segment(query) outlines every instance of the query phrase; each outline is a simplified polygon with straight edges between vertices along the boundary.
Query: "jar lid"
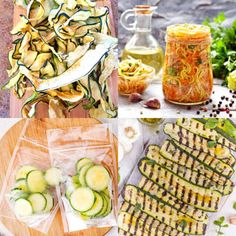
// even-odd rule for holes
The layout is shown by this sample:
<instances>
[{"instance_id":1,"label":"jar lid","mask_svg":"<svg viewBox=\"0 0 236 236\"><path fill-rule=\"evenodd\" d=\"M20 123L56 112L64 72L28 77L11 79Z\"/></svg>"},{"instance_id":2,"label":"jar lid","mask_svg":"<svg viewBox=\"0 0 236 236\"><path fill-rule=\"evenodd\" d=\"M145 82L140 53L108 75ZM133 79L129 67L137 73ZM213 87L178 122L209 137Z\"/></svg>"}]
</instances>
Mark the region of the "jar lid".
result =
<instances>
[{"instance_id":1,"label":"jar lid","mask_svg":"<svg viewBox=\"0 0 236 236\"><path fill-rule=\"evenodd\" d=\"M185 40L199 39L203 39L205 38L209 39L211 36L210 28L208 26L196 24L176 24L167 27L167 36L175 38Z\"/></svg>"},{"instance_id":2,"label":"jar lid","mask_svg":"<svg viewBox=\"0 0 236 236\"><path fill-rule=\"evenodd\" d=\"M139 14L152 14L157 8L156 6L146 5L136 5L134 8L135 12Z\"/></svg>"}]
</instances>

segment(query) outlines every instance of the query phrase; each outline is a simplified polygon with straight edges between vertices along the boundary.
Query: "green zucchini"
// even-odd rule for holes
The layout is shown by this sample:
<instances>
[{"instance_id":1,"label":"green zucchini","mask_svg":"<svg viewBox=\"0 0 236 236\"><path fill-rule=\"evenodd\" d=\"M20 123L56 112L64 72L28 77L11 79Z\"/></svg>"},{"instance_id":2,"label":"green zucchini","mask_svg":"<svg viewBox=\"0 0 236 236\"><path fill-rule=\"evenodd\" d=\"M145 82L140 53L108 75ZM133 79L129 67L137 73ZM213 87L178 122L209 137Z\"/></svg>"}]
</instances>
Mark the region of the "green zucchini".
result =
<instances>
[{"instance_id":1,"label":"green zucchini","mask_svg":"<svg viewBox=\"0 0 236 236\"><path fill-rule=\"evenodd\" d=\"M156 184L151 180L143 176L139 184L139 188L140 188L152 195L155 199L156 198L162 202L164 202L169 205L174 207L177 211L181 212L194 220L206 223L208 222L208 216L205 211L202 210L189 205L185 203L180 199L179 200L176 196L172 196L170 193L160 186Z\"/></svg>"},{"instance_id":2,"label":"green zucchini","mask_svg":"<svg viewBox=\"0 0 236 236\"><path fill-rule=\"evenodd\" d=\"M148 147L147 157L152 160L156 162L160 165L171 171L180 177L198 186L210 189L214 189L224 195L226 195L230 194L233 190L233 184L231 180L225 178L225 182L228 184L221 185L216 182L218 181L214 181L214 172L210 172L213 174L208 177L203 171L203 173L197 169L192 168L188 167L184 164L180 163L181 158L178 159L176 158L177 161L173 161L174 158L168 153L164 152L162 147L162 155L157 151L161 149L157 145L153 145ZM164 143L163 147L166 147L165 143ZM156 147L156 151L154 151L155 149Z\"/></svg>"},{"instance_id":3,"label":"green zucchini","mask_svg":"<svg viewBox=\"0 0 236 236\"><path fill-rule=\"evenodd\" d=\"M190 132L186 130L175 124L171 124L167 123L164 127L164 132L179 143L179 144L184 145L194 150L197 150L208 154L218 159L231 166L235 166L235 159L231 154L228 148L220 144L216 144L216 146L209 148L208 145L208 140L204 138Z\"/></svg>"},{"instance_id":4,"label":"green zucchini","mask_svg":"<svg viewBox=\"0 0 236 236\"><path fill-rule=\"evenodd\" d=\"M141 210L156 219L176 229L181 232L188 234L200 235L205 234L206 228L206 224L201 222L196 221L190 218L184 214L180 212L178 212L175 208L168 205L154 198L148 193L146 193L137 187L135 186L127 185L125 189L124 196L124 200L130 204L134 205L138 204ZM186 225L183 229L179 223L185 219Z\"/></svg>"},{"instance_id":5,"label":"green zucchini","mask_svg":"<svg viewBox=\"0 0 236 236\"><path fill-rule=\"evenodd\" d=\"M217 134L217 136L213 140L233 150L234 151L236 151L236 134L236 130L235 126L232 121L228 120L226 120L227 123L228 121L231 125L231 130L228 130L227 133L224 129L224 126L222 127L218 125L213 129ZM204 128L207 121L206 119L194 119L196 123L197 122L199 122Z\"/></svg>"},{"instance_id":6,"label":"green zucchini","mask_svg":"<svg viewBox=\"0 0 236 236\"><path fill-rule=\"evenodd\" d=\"M142 211L137 207L138 205L135 206L128 203L124 201L121 206L118 218L118 227L132 234L141 236L145 235L146 232L147 235L160 236L165 236L169 235L174 236L185 236L186 234L175 229L163 223Z\"/></svg>"},{"instance_id":7,"label":"green zucchini","mask_svg":"<svg viewBox=\"0 0 236 236\"><path fill-rule=\"evenodd\" d=\"M203 210L211 212L214 212L218 210L220 200L222 195L218 192L213 190L203 188L190 183L184 179L177 176L172 172L164 168L157 164L155 164L148 159L143 158L139 162L138 166L141 173L146 177L151 179L157 184L162 186L165 190L169 191L171 195L175 196L179 199L190 205Z\"/></svg>"},{"instance_id":8,"label":"green zucchini","mask_svg":"<svg viewBox=\"0 0 236 236\"><path fill-rule=\"evenodd\" d=\"M181 165L185 166L189 168L193 168L202 174L209 178L217 184L217 185L228 186L230 187L232 185L232 181L228 179L220 174L217 173L212 169L202 163L197 159L190 155L189 155L181 149L179 148L175 142L167 140L168 141L165 141L160 150L161 155L162 155L166 158L171 160Z\"/></svg>"},{"instance_id":9,"label":"green zucchini","mask_svg":"<svg viewBox=\"0 0 236 236\"><path fill-rule=\"evenodd\" d=\"M18 198L20 199L17 199L14 206L14 210L15 214L19 217L31 216L33 213L33 209L31 203L27 200L23 198Z\"/></svg>"},{"instance_id":10,"label":"green zucchini","mask_svg":"<svg viewBox=\"0 0 236 236\"><path fill-rule=\"evenodd\" d=\"M31 203L33 210L34 213L41 213L46 209L47 205L47 199L45 195L41 193L35 193L31 194L28 198L28 201Z\"/></svg>"},{"instance_id":11,"label":"green zucchini","mask_svg":"<svg viewBox=\"0 0 236 236\"><path fill-rule=\"evenodd\" d=\"M179 146L178 147L182 149L182 151L186 153L192 157L198 160L203 164L207 166L214 171L228 178L230 178L234 172L233 168L219 159L217 159L210 155L204 152L192 149L187 144L185 145L179 144L181 143L182 135L186 134L186 135L190 137L194 137L189 139L195 141L195 139L200 136L198 136L179 126L175 124L166 123L164 128L164 132L173 138L174 135L177 142L174 143ZM205 143L205 145L207 145L207 141L208 140L204 139ZM203 145L203 142L200 143Z\"/></svg>"}]
</instances>

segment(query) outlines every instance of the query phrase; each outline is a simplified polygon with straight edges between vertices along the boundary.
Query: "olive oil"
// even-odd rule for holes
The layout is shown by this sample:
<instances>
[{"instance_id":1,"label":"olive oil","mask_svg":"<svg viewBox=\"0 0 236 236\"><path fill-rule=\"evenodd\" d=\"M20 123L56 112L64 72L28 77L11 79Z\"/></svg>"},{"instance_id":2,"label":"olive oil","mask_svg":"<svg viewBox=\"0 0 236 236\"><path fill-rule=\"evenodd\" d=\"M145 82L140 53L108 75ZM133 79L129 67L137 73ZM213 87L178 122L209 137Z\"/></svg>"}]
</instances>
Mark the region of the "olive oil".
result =
<instances>
[{"instance_id":1,"label":"olive oil","mask_svg":"<svg viewBox=\"0 0 236 236\"><path fill-rule=\"evenodd\" d=\"M156 75L159 72L162 67L164 59L163 51L161 47L155 48L155 49L140 47L136 47L134 48L124 49L123 53L122 54L122 60L126 59L129 56L133 57L133 58L142 60L143 63L152 67L155 68Z\"/></svg>"}]
</instances>

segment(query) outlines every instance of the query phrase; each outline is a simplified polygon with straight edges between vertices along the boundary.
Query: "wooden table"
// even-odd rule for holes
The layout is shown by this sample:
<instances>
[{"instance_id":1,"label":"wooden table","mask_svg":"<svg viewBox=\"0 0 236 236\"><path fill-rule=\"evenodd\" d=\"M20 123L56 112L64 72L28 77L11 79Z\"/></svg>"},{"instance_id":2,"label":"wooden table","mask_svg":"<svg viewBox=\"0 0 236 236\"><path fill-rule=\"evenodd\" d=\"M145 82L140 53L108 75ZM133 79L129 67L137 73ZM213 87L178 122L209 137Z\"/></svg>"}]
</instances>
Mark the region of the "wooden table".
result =
<instances>
[{"instance_id":1,"label":"wooden table","mask_svg":"<svg viewBox=\"0 0 236 236\"><path fill-rule=\"evenodd\" d=\"M1 165L0 166L0 190L2 187L3 181L13 152L20 134L22 130L26 121L27 120L23 119L15 124L3 137L0 141L0 154L1 152L0 161ZM78 232L66 234L64 234L60 211L58 211L56 216L52 224L48 233L49 236L61 236L65 235L72 236L101 236L108 232L110 228L92 228ZM43 236L43 234L28 227L22 223L18 221L13 221L9 219L4 218L0 218L2 222L14 236ZM53 128L71 127L81 125L97 124L101 122L95 119L41 119L46 123L48 127ZM115 145L116 157L117 155L117 141L115 137ZM38 134L40 131L35 128L31 131ZM31 120L32 123L37 122L37 120ZM117 162L113 163L115 164L117 170Z\"/></svg>"},{"instance_id":2,"label":"wooden table","mask_svg":"<svg viewBox=\"0 0 236 236\"><path fill-rule=\"evenodd\" d=\"M202 117L204 114L207 118L211 112L211 110L206 111L208 112L203 112L199 115L195 114L200 107L200 105L195 106L191 106L191 110L188 110L188 106L182 106L169 103L164 98L162 90L161 80L159 79L154 83L149 86L143 95L144 99L149 99L154 97L158 98L161 104L161 109L157 110L148 109L141 106L140 103L129 103L127 97L119 96L119 118L133 118L142 117L146 118L157 117L169 118L184 117ZM221 86L222 80L214 79L214 87L213 89L214 93L211 97L214 104L218 104L220 100L221 96L232 96L227 88ZM223 117L228 117L228 114L225 112L221 112L218 116L218 118ZM236 117L236 112L232 112L233 117ZM204 106L209 108L210 110L212 105ZM236 111L236 102L233 107Z\"/></svg>"}]
</instances>

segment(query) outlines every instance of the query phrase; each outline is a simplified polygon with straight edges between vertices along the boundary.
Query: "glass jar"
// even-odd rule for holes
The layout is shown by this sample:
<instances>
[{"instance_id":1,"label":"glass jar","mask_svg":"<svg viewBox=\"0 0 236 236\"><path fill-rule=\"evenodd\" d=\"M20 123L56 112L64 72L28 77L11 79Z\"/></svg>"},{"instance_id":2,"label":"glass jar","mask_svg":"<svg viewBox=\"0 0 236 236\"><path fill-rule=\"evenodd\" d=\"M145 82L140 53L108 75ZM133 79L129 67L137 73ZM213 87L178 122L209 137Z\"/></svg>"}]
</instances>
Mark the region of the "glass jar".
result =
<instances>
[{"instance_id":1,"label":"glass jar","mask_svg":"<svg viewBox=\"0 0 236 236\"><path fill-rule=\"evenodd\" d=\"M164 63L162 84L163 88L163 92L166 100L173 103L187 105L192 105L204 103L206 101L210 98L213 86L213 77L210 54L211 36L209 27L201 25L187 24L178 24L167 27L165 60Z\"/></svg>"},{"instance_id":2,"label":"glass jar","mask_svg":"<svg viewBox=\"0 0 236 236\"><path fill-rule=\"evenodd\" d=\"M126 59L130 56L136 59L140 59L145 64L154 68L156 74L159 72L163 65L164 58L163 51L160 45L156 39L152 34L152 16L157 7L148 5L137 5L133 9L129 9L124 12L121 16L120 20L121 24L125 29L130 31L134 31L134 35L131 38L126 44L121 57L122 60ZM128 20L130 17L134 17L134 22L128 25Z\"/></svg>"}]
</instances>

